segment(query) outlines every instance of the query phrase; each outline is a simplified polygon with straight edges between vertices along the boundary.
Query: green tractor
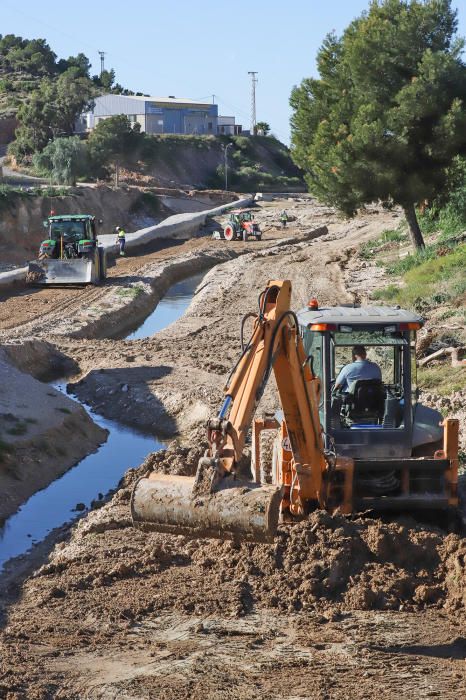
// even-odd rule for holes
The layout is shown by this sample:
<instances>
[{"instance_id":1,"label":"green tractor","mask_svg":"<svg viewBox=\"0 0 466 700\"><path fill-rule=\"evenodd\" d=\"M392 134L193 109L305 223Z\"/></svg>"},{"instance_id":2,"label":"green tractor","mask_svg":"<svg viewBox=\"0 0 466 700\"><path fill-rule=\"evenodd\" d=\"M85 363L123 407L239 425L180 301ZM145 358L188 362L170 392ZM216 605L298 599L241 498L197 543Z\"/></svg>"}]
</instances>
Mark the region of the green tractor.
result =
<instances>
[{"instance_id":1,"label":"green tractor","mask_svg":"<svg viewBox=\"0 0 466 700\"><path fill-rule=\"evenodd\" d=\"M223 238L228 241L237 240L241 240L245 241L251 237L259 241L262 239L262 233L258 225L254 220L254 214L252 210L248 209L239 209L231 211L229 220L223 230Z\"/></svg>"},{"instance_id":2,"label":"green tractor","mask_svg":"<svg viewBox=\"0 0 466 700\"><path fill-rule=\"evenodd\" d=\"M41 242L38 259L29 263L26 281L31 284L98 284L106 279L107 263L106 254L103 247L98 244L95 217L87 214L76 215L51 215L43 224L48 233L47 238Z\"/></svg>"}]
</instances>

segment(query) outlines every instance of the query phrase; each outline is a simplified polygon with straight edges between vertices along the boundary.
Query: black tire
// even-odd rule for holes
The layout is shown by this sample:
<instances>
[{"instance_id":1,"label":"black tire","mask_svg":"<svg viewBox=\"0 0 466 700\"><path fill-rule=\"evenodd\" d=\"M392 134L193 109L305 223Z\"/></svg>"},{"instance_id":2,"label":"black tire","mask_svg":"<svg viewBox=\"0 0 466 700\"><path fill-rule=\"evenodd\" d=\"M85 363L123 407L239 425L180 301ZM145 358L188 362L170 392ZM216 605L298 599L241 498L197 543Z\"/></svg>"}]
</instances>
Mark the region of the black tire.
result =
<instances>
[{"instance_id":1,"label":"black tire","mask_svg":"<svg viewBox=\"0 0 466 700\"><path fill-rule=\"evenodd\" d=\"M103 247L98 246L99 269L99 281L105 281L107 277L107 261L106 252Z\"/></svg>"}]
</instances>

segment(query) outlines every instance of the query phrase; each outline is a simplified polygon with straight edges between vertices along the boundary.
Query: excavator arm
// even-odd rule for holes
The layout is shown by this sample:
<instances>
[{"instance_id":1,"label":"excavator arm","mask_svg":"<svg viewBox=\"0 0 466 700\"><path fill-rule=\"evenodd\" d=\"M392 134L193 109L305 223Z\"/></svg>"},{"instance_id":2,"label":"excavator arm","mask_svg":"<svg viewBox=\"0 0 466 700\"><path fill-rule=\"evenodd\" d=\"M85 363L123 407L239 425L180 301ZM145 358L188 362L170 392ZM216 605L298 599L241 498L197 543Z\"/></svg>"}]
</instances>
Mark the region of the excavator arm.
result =
<instances>
[{"instance_id":1,"label":"excavator arm","mask_svg":"<svg viewBox=\"0 0 466 700\"><path fill-rule=\"evenodd\" d=\"M138 481L133 492L131 503L133 522L142 529L188 535L243 539L257 541L270 541L275 533L284 495L288 506L292 502L292 513L304 513L304 502L324 507L326 499L325 474L330 466L324 452L318 411L320 387L319 379L311 372L300 336L296 317L290 309L291 283L286 281L270 281L259 297L259 310L257 314L247 314L254 318L251 338L242 348L242 353L226 384L224 402L217 417L209 420L207 428L209 448L199 463L195 477L183 477L152 472ZM237 472L257 405L273 369L293 458L282 483L275 485L260 484L241 480Z\"/></svg>"}]
</instances>

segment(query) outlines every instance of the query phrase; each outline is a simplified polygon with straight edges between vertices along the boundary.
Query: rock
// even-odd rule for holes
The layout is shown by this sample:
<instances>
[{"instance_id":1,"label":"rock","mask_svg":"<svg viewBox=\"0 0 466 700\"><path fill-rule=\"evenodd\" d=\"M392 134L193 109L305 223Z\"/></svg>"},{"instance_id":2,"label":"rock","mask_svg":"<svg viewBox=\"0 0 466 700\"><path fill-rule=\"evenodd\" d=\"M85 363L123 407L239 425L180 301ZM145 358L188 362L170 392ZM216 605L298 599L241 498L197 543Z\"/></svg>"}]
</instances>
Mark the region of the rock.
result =
<instances>
[{"instance_id":1,"label":"rock","mask_svg":"<svg viewBox=\"0 0 466 700\"><path fill-rule=\"evenodd\" d=\"M62 598L66 597L66 592L62 589L58 587L54 586L56 587L52 587L49 593L49 597L52 598Z\"/></svg>"}]
</instances>

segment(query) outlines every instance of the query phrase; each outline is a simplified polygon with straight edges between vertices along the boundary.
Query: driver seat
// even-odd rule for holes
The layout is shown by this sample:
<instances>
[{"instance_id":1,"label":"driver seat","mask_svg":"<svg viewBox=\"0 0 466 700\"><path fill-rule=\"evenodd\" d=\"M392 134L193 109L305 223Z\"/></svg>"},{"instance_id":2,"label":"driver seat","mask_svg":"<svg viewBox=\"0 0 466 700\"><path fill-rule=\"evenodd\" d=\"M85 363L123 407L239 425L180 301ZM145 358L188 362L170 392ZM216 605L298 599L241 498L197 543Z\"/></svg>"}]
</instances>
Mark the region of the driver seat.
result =
<instances>
[{"instance_id":1,"label":"driver seat","mask_svg":"<svg viewBox=\"0 0 466 700\"><path fill-rule=\"evenodd\" d=\"M378 379L371 379L367 380L356 380L351 389L345 396L344 403L342 407L342 417L345 423L349 425L356 423L371 424L381 424L384 415L386 392L382 381Z\"/></svg>"}]
</instances>

